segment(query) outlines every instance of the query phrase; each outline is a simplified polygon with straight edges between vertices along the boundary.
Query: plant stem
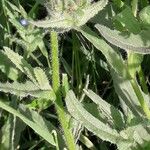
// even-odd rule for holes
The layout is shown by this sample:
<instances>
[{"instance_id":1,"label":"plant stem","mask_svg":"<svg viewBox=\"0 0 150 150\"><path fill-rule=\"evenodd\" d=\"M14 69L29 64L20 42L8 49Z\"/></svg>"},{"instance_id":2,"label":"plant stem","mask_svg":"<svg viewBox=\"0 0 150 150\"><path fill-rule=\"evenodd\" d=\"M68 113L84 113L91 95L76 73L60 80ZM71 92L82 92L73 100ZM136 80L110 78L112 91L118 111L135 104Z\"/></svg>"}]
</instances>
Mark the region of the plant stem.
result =
<instances>
[{"instance_id":1,"label":"plant stem","mask_svg":"<svg viewBox=\"0 0 150 150\"><path fill-rule=\"evenodd\" d=\"M33 19L35 17L34 14L37 8L39 3L37 1L33 6L31 10L29 11L28 16L32 17Z\"/></svg>"},{"instance_id":2,"label":"plant stem","mask_svg":"<svg viewBox=\"0 0 150 150\"><path fill-rule=\"evenodd\" d=\"M77 95L80 95L80 91L82 86L82 79L80 67L81 66L80 63L79 52L80 44L76 35L73 31L72 33L72 37L73 49L74 65L76 66L72 68L76 68L73 70L75 73L75 78L77 82L77 87L76 85L77 88L76 89Z\"/></svg>"},{"instance_id":3,"label":"plant stem","mask_svg":"<svg viewBox=\"0 0 150 150\"><path fill-rule=\"evenodd\" d=\"M149 93L148 88L147 86L145 77L141 67L141 65L138 72L139 76L140 82L142 89L146 95L147 94Z\"/></svg>"},{"instance_id":4,"label":"plant stem","mask_svg":"<svg viewBox=\"0 0 150 150\"><path fill-rule=\"evenodd\" d=\"M53 31L51 31L51 51L52 67L52 79L53 89L56 95L55 107L56 107L57 112L59 120L60 123L63 129L64 134L66 142L67 145L69 150L74 150L76 149L75 146L74 138L72 133L68 126L68 118L65 112L62 99L61 92L59 72L59 60L58 53L59 55L58 48L58 37L57 32Z\"/></svg>"},{"instance_id":5,"label":"plant stem","mask_svg":"<svg viewBox=\"0 0 150 150\"><path fill-rule=\"evenodd\" d=\"M142 108L148 119L150 119L150 111L148 105L145 100L142 94L139 86L135 78L131 80L131 83L133 88L140 103Z\"/></svg>"},{"instance_id":6,"label":"plant stem","mask_svg":"<svg viewBox=\"0 0 150 150\"><path fill-rule=\"evenodd\" d=\"M7 0L2 0L1 5L2 5L2 9L4 10L2 10L4 14L5 19L4 20L4 25L6 28L7 32L11 35L10 26L9 27L9 22L7 21L8 19L7 13L5 7L6 9L6 2L5 1ZM10 43L10 41L7 37L7 39L4 39L4 45L9 47ZM5 32L4 33L5 35Z\"/></svg>"},{"instance_id":7,"label":"plant stem","mask_svg":"<svg viewBox=\"0 0 150 150\"><path fill-rule=\"evenodd\" d=\"M131 82L133 88L138 98L142 108L143 108L143 110L145 113L148 119L150 119L150 111L147 103L146 103L142 94L139 86L135 78L134 76L134 78ZM143 89L143 90L147 95L148 93L148 88L147 88L143 73L141 66L141 65L142 64L137 61L139 64L138 63L139 67L138 72L140 79L141 85ZM138 0L132 0L132 11L135 17L137 16L138 4ZM134 59L132 63L133 64L135 63L136 65L136 60ZM136 58L136 54L130 54L133 55L134 58ZM143 61L143 58L142 59Z\"/></svg>"},{"instance_id":8,"label":"plant stem","mask_svg":"<svg viewBox=\"0 0 150 150\"><path fill-rule=\"evenodd\" d=\"M133 15L136 17L137 16L138 4L138 0L132 0L132 3L131 1Z\"/></svg>"}]
</instances>

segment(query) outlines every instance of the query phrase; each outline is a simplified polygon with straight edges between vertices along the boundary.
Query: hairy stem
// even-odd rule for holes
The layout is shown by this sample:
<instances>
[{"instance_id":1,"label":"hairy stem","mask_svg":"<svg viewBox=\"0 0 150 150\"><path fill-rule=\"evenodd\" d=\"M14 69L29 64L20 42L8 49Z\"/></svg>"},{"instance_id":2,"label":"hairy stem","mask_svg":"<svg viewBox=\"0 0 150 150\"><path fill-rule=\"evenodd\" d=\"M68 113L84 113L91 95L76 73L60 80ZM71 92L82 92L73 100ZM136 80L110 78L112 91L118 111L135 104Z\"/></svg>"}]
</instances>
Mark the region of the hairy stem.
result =
<instances>
[{"instance_id":1,"label":"hairy stem","mask_svg":"<svg viewBox=\"0 0 150 150\"><path fill-rule=\"evenodd\" d=\"M62 100L61 91L60 83L59 70L59 65L58 48L58 36L56 32L55 31L51 31L51 51L52 67L52 79L53 89L56 95L55 107L56 107L57 112L59 120L60 123L63 129L64 134L67 146L69 150L75 150L75 144L73 135L71 131L68 126L68 122L67 115L66 115Z\"/></svg>"}]
</instances>

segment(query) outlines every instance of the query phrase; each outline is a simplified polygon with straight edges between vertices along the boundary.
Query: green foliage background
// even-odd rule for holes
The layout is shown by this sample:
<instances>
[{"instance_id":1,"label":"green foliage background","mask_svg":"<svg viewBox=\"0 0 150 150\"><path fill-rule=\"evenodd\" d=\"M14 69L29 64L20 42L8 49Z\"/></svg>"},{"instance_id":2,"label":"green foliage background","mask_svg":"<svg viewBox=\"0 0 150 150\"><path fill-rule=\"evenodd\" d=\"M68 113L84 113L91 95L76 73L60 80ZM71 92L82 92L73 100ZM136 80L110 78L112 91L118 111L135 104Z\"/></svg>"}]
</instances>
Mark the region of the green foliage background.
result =
<instances>
[{"instance_id":1,"label":"green foliage background","mask_svg":"<svg viewBox=\"0 0 150 150\"><path fill-rule=\"evenodd\" d=\"M94 1L88 0L59 0L53 1L49 0L32 0L28 1L22 0L1 0L0 3L0 149L5 150L31 150L35 149L46 150L62 150L66 149L73 150L107 150L111 149L128 150L150 150L150 113L149 104L150 98L149 93L150 59L149 55L150 51L150 5L148 0L109 0L111 1L103 0ZM26 21L24 25L22 21Z\"/></svg>"}]
</instances>

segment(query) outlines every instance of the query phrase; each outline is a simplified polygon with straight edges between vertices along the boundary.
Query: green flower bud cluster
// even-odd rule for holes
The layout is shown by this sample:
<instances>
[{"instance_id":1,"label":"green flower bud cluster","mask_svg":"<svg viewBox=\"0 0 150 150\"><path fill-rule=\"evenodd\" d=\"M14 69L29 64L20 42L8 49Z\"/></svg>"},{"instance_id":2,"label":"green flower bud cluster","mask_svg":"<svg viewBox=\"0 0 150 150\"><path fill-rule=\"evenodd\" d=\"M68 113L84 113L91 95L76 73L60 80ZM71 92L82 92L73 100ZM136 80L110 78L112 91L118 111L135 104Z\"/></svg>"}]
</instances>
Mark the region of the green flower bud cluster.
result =
<instances>
[{"instance_id":1,"label":"green flower bud cluster","mask_svg":"<svg viewBox=\"0 0 150 150\"><path fill-rule=\"evenodd\" d=\"M93 2L93 0L38 0L46 7L48 14L48 16L44 19L46 20L35 21L31 21L29 22L38 27L45 28L50 28L55 30L59 32L62 32L67 31L71 29L75 29L85 24L92 18L101 10L107 5L108 1L109 0L101 0L97 2Z\"/></svg>"}]
</instances>

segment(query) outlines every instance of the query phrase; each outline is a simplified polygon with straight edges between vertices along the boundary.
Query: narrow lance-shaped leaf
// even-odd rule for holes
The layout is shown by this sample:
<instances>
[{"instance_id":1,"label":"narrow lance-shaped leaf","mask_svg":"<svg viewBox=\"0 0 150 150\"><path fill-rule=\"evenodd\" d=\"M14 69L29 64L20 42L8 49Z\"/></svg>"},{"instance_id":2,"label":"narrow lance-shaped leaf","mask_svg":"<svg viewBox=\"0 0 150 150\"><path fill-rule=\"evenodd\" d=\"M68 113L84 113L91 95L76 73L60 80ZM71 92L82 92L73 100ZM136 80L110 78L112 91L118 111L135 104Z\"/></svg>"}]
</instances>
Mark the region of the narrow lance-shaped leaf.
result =
<instances>
[{"instance_id":1,"label":"narrow lance-shaped leaf","mask_svg":"<svg viewBox=\"0 0 150 150\"><path fill-rule=\"evenodd\" d=\"M37 67L38 68L34 68L34 73L37 81L39 85L40 89L44 90L48 90L52 88L51 87L49 83L49 81L45 73L41 68Z\"/></svg>"},{"instance_id":2,"label":"narrow lance-shaped leaf","mask_svg":"<svg viewBox=\"0 0 150 150\"><path fill-rule=\"evenodd\" d=\"M117 109L112 105L111 105L105 101L100 97L92 91L90 90L84 90L85 94L95 103L99 106L100 112L103 113L99 115L104 115L107 119L109 118L113 123L114 127L116 127L120 129L122 129L124 126L124 121L123 114Z\"/></svg>"},{"instance_id":3,"label":"narrow lance-shaped leaf","mask_svg":"<svg viewBox=\"0 0 150 150\"><path fill-rule=\"evenodd\" d=\"M7 77L11 79L12 80L16 80L18 77L18 71L15 67L9 60L7 57L8 56L5 56L2 52L1 50L0 52L0 70L7 75Z\"/></svg>"},{"instance_id":4,"label":"narrow lance-shaped leaf","mask_svg":"<svg viewBox=\"0 0 150 150\"><path fill-rule=\"evenodd\" d=\"M54 28L59 29L60 28L64 29L68 29L72 28L72 25L71 20L65 18L61 18L61 20L56 19L58 20L50 20L52 19L48 20L34 21L29 21L30 23L38 27L45 28Z\"/></svg>"},{"instance_id":5,"label":"narrow lance-shaped leaf","mask_svg":"<svg viewBox=\"0 0 150 150\"><path fill-rule=\"evenodd\" d=\"M25 83L20 83L16 82L10 83L0 83L0 91L7 93L10 93L21 97L25 97L29 95L35 97L39 98L43 98L52 100L56 100L54 99L56 98L54 93L52 89L50 88L46 90L42 90L34 84L32 82L28 81Z\"/></svg>"},{"instance_id":6,"label":"narrow lance-shaped leaf","mask_svg":"<svg viewBox=\"0 0 150 150\"><path fill-rule=\"evenodd\" d=\"M146 54L150 53L150 30L146 31L142 31L138 34L132 34L134 33L126 34L126 33L115 30L111 30L111 29L105 26L98 24L97 23L96 27L98 30L107 41L116 46L129 51L133 51L137 53Z\"/></svg>"},{"instance_id":7,"label":"narrow lance-shaped leaf","mask_svg":"<svg viewBox=\"0 0 150 150\"><path fill-rule=\"evenodd\" d=\"M7 121L4 125L1 130L2 134L1 132L0 144L0 148L4 150L11 149L17 149L18 144L20 139L21 133L25 128L26 126L19 118L15 117L14 116L10 114L7 120Z\"/></svg>"},{"instance_id":8,"label":"narrow lance-shaped leaf","mask_svg":"<svg viewBox=\"0 0 150 150\"><path fill-rule=\"evenodd\" d=\"M121 77L112 69L111 70L111 74L112 76L115 89L116 92L120 100L122 108L123 109L126 116L128 116L129 111L130 111L136 116L140 116L138 117L142 116L141 108L138 106L140 105L136 95L135 94L135 93L130 81L125 79Z\"/></svg>"},{"instance_id":9,"label":"narrow lance-shaped leaf","mask_svg":"<svg viewBox=\"0 0 150 150\"><path fill-rule=\"evenodd\" d=\"M85 24L92 18L100 12L98 11L100 11L107 5L108 1L109 0L101 0L97 2L90 5L84 9L83 8L84 14L79 22L80 23L76 26L81 26Z\"/></svg>"},{"instance_id":10,"label":"narrow lance-shaped leaf","mask_svg":"<svg viewBox=\"0 0 150 150\"><path fill-rule=\"evenodd\" d=\"M37 85L37 83L35 79L34 72L34 71L31 65L29 64L28 63L22 56L17 53L16 53L9 48L8 47L4 47L4 51L5 49L4 53L16 67L21 71L28 76L33 83Z\"/></svg>"},{"instance_id":11,"label":"narrow lance-shaped leaf","mask_svg":"<svg viewBox=\"0 0 150 150\"><path fill-rule=\"evenodd\" d=\"M53 137L51 133L53 129L54 130L55 129L51 123L47 121L43 118L36 112L26 108L24 105L20 105L19 110L20 111L18 111L10 106L6 104L1 100L0 101L0 108L1 108L9 112L10 113L11 113L19 118L29 126L37 133L46 140L46 141L54 146L55 146L55 142Z\"/></svg>"},{"instance_id":12,"label":"narrow lance-shaped leaf","mask_svg":"<svg viewBox=\"0 0 150 150\"><path fill-rule=\"evenodd\" d=\"M84 109L80 103L76 98L73 92L74 91L69 91L66 98L66 102L68 110L73 117L77 120L82 123L83 127L84 126L90 131L95 134L103 140L108 141L112 143L117 143L119 141L126 140L121 137L120 136L117 132L117 131L111 128L107 125L97 119Z\"/></svg>"},{"instance_id":13,"label":"narrow lance-shaped leaf","mask_svg":"<svg viewBox=\"0 0 150 150\"><path fill-rule=\"evenodd\" d=\"M102 52L105 57L106 57L107 61L112 68L121 76L125 77L126 78L131 78L122 59L111 47L112 46L110 46L94 32L89 28L86 26L82 27L84 28L78 29L83 35L86 38L99 50Z\"/></svg>"}]
</instances>

